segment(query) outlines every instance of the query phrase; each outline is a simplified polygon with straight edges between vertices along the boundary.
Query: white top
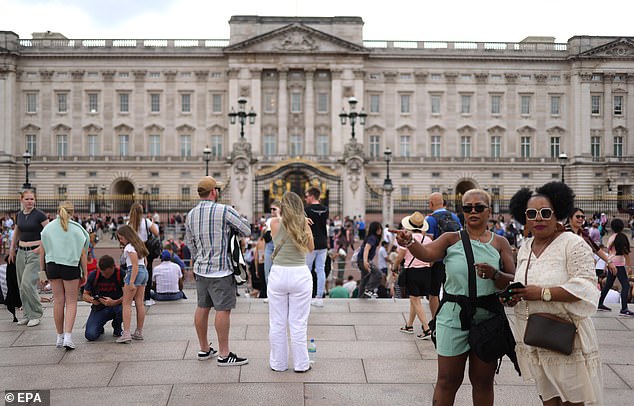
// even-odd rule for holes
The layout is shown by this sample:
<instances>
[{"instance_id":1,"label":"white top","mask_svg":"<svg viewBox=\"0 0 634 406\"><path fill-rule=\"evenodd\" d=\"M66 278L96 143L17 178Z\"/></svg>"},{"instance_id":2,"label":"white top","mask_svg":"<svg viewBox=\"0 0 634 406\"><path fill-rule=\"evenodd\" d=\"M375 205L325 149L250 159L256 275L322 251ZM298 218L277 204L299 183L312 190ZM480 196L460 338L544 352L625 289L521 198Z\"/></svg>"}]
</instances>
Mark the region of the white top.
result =
<instances>
[{"instance_id":1,"label":"white top","mask_svg":"<svg viewBox=\"0 0 634 406\"><path fill-rule=\"evenodd\" d=\"M151 229L154 223L148 218L144 218L140 223L138 229L138 234L141 241L146 242L148 238L148 230L151 234ZM146 226L147 224L147 228L146 230Z\"/></svg>"},{"instance_id":2,"label":"white top","mask_svg":"<svg viewBox=\"0 0 634 406\"><path fill-rule=\"evenodd\" d=\"M538 259L531 251L533 238L528 238L518 252L515 280L524 283L529 255L531 256L527 284L543 287L561 287L581 300L570 303L553 301L549 302L537 300L520 302L514 308L516 318L509 318L517 342L516 349L523 379L536 381L538 391L545 400L558 396L567 401L589 405L603 405L603 383L596 331L591 316L596 313L600 293L598 289L592 252L587 243L579 236L570 232L563 232L544 251ZM572 354L568 356L541 348L525 345L523 339L526 326L527 305L529 314L542 312L554 314L560 317L574 320L578 330L575 340Z\"/></svg>"},{"instance_id":3,"label":"white top","mask_svg":"<svg viewBox=\"0 0 634 406\"><path fill-rule=\"evenodd\" d=\"M182 275L180 267L176 264L170 261L163 261L153 269L152 281L156 281L156 293L175 293L179 291L178 282Z\"/></svg>"},{"instance_id":4,"label":"white top","mask_svg":"<svg viewBox=\"0 0 634 406\"><path fill-rule=\"evenodd\" d=\"M126 265L128 268L132 266L132 261L129 254L133 252L136 253L136 251L134 247L129 243L125 246L124 250L124 254L126 262ZM143 257L138 259L138 264L141 265L145 266L145 258Z\"/></svg>"}]
</instances>

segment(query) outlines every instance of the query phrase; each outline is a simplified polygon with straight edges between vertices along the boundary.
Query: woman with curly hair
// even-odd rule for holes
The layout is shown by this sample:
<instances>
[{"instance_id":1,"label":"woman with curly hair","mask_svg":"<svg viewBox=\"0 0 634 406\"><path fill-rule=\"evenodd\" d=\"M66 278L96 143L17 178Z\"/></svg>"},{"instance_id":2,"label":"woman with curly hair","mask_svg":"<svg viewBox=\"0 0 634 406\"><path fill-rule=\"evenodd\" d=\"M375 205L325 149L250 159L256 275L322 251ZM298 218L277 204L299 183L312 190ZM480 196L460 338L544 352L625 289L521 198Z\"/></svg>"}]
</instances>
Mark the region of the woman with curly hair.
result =
<instances>
[{"instance_id":1,"label":"woman with curly hair","mask_svg":"<svg viewBox=\"0 0 634 406\"><path fill-rule=\"evenodd\" d=\"M599 296L591 249L581 237L573 233L565 232L561 222L570 216L574 209L574 192L562 182L551 182L533 191L524 188L517 192L510 201L510 211L514 218L526 227L532 236L523 243L518 253L515 281L523 283L526 287L511 290L513 294L507 304L515 307L516 322L513 327L517 342L516 351L524 380L536 380L538 393L544 405L602 405L602 391L603 383L596 330L590 317L595 313ZM577 329L572 353L567 355L540 347L527 345L523 340L527 324L528 314L548 313L573 322Z\"/></svg>"},{"instance_id":2,"label":"woman with curly hair","mask_svg":"<svg viewBox=\"0 0 634 406\"><path fill-rule=\"evenodd\" d=\"M304 213L304 206L301 198L293 192L285 192L279 207L281 217L273 217L270 226L275 248L272 257L273 263L268 280L267 291L269 308L270 368L281 373L288 369L288 347L287 326L290 331L291 341L291 348L295 372L304 372L310 369L309 359L306 342L307 338L307 327L311 304L312 288L312 275L305 262L306 254L314 249L312 232Z\"/></svg>"}]
</instances>

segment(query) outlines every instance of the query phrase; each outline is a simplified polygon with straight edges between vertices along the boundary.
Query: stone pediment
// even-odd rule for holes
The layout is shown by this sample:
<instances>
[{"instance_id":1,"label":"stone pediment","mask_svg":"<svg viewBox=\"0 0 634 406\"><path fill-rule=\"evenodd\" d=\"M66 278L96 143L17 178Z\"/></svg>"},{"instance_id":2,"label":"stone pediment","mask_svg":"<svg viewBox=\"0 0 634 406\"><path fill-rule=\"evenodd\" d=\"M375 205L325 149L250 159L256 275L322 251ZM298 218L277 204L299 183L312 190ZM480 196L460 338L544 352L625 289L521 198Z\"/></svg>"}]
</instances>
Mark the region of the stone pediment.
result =
<instances>
[{"instance_id":1,"label":"stone pediment","mask_svg":"<svg viewBox=\"0 0 634 406\"><path fill-rule=\"evenodd\" d=\"M368 53L368 50L364 47L299 23L294 23L269 32L232 45L224 49L225 53L330 53Z\"/></svg>"},{"instance_id":2,"label":"stone pediment","mask_svg":"<svg viewBox=\"0 0 634 406\"><path fill-rule=\"evenodd\" d=\"M634 59L634 40L630 38L619 38L619 39L589 50L578 55L579 58L607 58L630 59Z\"/></svg>"},{"instance_id":3,"label":"stone pediment","mask_svg":"<svg viewBox=\"0 0 634 406\"><path fill-rule=\"evenodd\" d=\"M445 131L445 129L439 125L435 125L428 128L427 127L427 131L431 134L443 134Z\"/></svg>"},{"instance_id":4,"label":"stone pediment","mask_svg":"<svg viewBox=\"0 0 634 406\"><path fill-rule=\"evenodd\" d=\"M506 129L503 127L498 125L494 125L487 130L490 134L502 134L506 132Z\"/></svg>"}]
</instances>

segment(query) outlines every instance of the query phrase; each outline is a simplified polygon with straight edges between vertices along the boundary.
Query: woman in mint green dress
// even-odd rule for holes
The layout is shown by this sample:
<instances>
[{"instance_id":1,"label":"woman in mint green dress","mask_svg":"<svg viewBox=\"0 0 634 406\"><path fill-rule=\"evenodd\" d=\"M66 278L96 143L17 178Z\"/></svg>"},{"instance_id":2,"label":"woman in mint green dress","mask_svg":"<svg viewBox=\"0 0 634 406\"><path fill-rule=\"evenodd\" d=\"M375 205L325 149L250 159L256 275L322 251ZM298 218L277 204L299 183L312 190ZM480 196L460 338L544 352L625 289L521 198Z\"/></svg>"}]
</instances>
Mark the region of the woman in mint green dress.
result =
<instances>
[{"instance_id":1,"label":"woman in mint green dress","mask_svg":"<svg viewBox=\"0 0 634 406\"><path fill-rule=\"evenodd\" d=\"M462 308L458 303L446 300L449 295L468 297L468 268L465 253L459 232L447 232L431 243L423 245L414 240L410 232L402 229L397 235L398 245L405 246L418 259L429 262L444 259L446 270L446 279L444 287L443 301L436 317L436 333L438 360L438 374L433 399L434 405L453 405L456 393L462 383L467 359L469 362L469 376L472 387L473 405L494 405L493 380L497 365L496 361L488 363L480 359L472 352L468 342L468 329L462 330L461 312ZM491 197L485 190L471 189L464 194L462 200L465 228L470 238L477 275L476 282L478 298L488 296L493 300L497 300L493 294L507 286L514 277L515 268L511 247L505 238L487 230L487 225L491 215ZM495 315L478 306L472 320L477 323Z\"/></svg>"}]
</instances>

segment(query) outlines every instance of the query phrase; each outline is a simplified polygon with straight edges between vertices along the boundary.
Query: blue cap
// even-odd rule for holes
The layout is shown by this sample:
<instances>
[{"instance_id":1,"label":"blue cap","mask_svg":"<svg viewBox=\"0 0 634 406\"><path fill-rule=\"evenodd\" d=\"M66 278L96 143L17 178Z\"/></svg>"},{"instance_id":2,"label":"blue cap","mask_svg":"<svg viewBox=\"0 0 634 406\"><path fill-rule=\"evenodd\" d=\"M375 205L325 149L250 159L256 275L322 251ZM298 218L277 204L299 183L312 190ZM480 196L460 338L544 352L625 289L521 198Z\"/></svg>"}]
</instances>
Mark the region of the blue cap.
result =
<instances>
[{"instance_id":1,"label":"blue cap","mask_svg":"<svg viewBox=\"0 0 634 406\"><path fill-rule=\"evenodd\" d=\"M161 254L161 260L165 261L170 260L171 260L171 253L167 250L163 250Z\"/></svg>"}]
</instances>

